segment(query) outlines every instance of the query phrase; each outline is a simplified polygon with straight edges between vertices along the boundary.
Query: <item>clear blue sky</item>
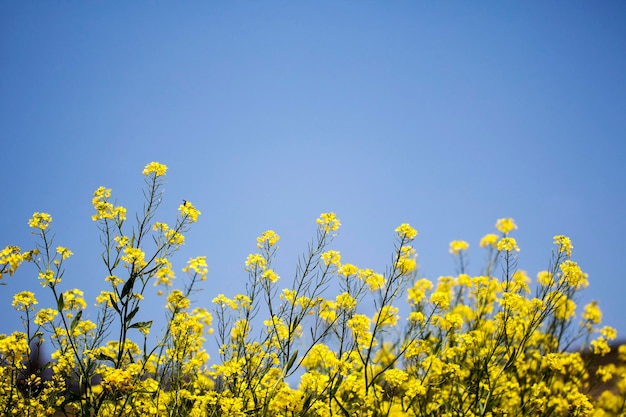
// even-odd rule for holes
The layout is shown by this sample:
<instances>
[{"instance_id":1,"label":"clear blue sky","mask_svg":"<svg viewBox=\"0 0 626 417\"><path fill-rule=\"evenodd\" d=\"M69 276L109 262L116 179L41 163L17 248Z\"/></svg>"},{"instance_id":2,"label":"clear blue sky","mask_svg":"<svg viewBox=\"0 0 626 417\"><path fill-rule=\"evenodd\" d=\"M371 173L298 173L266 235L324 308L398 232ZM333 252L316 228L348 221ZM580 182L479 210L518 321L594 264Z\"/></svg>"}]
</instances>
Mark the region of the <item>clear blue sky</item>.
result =
<instances>
[{"instance_id":1,"label":"clear blue sky","mask_svg":"<svg viewBox=\"0 0 626 417\"><path fill-rule=\"evenodd\" d=\"M52 213L56 243L73 249L63 284L65 289L80 287L92 298L102 287L106 272L100 261L99 231L91 219L91 195L100 184L112 188L117 201L133 213L141 209L142 169L150 160L169 165L165 200L159 220L172 221L182 198L192 201L203 213L174 262L178 272L190 256L207 255L211 274L197 302L206 306L220 291L232 296L245 283L244 260L255 248L255 237L270 227L281 235L278 272L286 282L315 231L315 219L321 212L335 211L344 224L335 244L346 261L383 271L393 250L394 227L407 221L421 231L415 243L421 275L433 279L456 271L447 243L459 238L470 242L470 272L479 274L484 256L477 244L500 217L513 217L518 224L519 266L532 276L548 266L554 234L568 234L574 242L574 258L589 275L590 284L580 302L599 299L605 322L626 336L624 255L626 178L626 2L522 2L322 1L90 2L0 2L0 136L2 143L0 226L0 246L16 244L27 250L34 243L26 222L35 210ZM28 288L44 294L33 267L26 266L0 288L0 333L19 329L18 315L9 305L14 293ZM164 299L155 299L145 314L161 316Z\"/></svg>"}]
</instances>

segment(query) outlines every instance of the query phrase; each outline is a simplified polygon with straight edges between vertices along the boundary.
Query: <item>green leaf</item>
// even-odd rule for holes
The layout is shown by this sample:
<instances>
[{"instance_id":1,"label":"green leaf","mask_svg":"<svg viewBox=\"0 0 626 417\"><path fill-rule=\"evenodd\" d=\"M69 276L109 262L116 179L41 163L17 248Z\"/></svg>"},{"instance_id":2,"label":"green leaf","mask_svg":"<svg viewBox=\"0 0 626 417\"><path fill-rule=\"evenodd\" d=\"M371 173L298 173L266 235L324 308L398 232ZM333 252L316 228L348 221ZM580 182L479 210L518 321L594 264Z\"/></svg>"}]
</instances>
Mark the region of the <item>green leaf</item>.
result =
<instances>
[{"instance_id":1,"label":"green leaf","mask_svg":"<svg viewBox=\"0 0 626 417\"><path fill-rule=\"evenodd\" d=\"M298 354L298 350L296 350L291 356L288 361L284 369L284 373L287 373L292 368L294 364Z\"/></svg>"},{"instance_id":2,"label":"green leaf","mask_svg":"<svg viewBox=\"0 0 626 417\"><path fill-rule=\"evenodd\" d=\"M119 314L121 314L121 312L114 299L113 294L109 294L109 299L111 303L111 304L115 311Z\"/></svg>"},{"instance_id":3,"label":"green leaf","mask_svg":"<svg viewBox=\"0 0 626 417\"><path fill-rule=\"evenodd\" d=\"M126 323L130 322L132 320L139 310L139 306L136 306L127 316L125 320Z\"/></svg>"},{"instance_id":4,"label":"green leaf","mask_svg":"<svg viewBox=\"0 0 626 417\"><path fill-rule=\"evenodd\" d=\"M121 293L121 297L122 299L126 297L131 291L134 285L136 279L136 275L135 274L131 274L131 275L124 285L124 286Z\"/></svg>"},{"instance_id":5,"label":"green leaf","mask_svg":"<svg viewBox=\"0 0 626 417\"><path fill-rule=\"evenodd\" d=\"M62 312L64 307L64 303L63 294L61 293L58 298L57 303L57 308L59 312Z\"/></svg>"},{"instance_id":6,"label":"green leaf","mask_svg":"<svg viewBox=\"0 0 626 417\"><path fill-rule=\"evenodd\" d=\"M79 311L75 317L73 319L70 325L70 330L72 331L75 329L79 322L82 316L83 311Z\"/></svg>"},{"instance_id":7,"label":"green leaf","mask_svg":"<svg viewBox=\"0 0 626 417\"><path fill-rule=\"evenodd\" d=\"M136 322L129 326L129 330L131 328L141 329L148 328L148 329L152 327L153 321L151 320L149 321L142 321Z\"/></svg>"}]
</instances>

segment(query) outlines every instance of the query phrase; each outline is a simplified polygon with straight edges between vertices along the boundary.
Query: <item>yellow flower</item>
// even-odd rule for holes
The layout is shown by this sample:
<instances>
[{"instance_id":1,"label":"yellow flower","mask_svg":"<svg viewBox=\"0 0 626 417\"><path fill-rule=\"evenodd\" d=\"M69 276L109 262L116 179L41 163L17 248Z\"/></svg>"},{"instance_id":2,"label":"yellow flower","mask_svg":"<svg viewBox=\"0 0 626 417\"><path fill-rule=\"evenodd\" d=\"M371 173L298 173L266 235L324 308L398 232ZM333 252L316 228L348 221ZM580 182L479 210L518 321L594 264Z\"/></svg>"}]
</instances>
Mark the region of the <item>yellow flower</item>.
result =
<instances>
[{"instance_id":1,"label":"yellow flower","mask_svg":"<svg viewBox=\"0 0 626 417\"><path fill-rule=\"evenodd\" d=\"M6 272L5 267L7 264L9 267L9 275L12 276L19 266L25 259L30 261L35 251L29 251L22 254L20 252L20 248L16 246L6 246L0 253L0 280L2 277L3 272Z\"/></svg>"},{"instance_id":2,"label":"yellow flower","mask_svg":"<svg viewBox=\"0 0 626 417\"><path fill-rule=\"evenodd\" d=\"M152 162L151 162L145 166L142 172L144 176L147 176L154 172L155 176L156 177L157 177L165 175L167 170L167 166L154 161Z\"/></svg>"},{"instance_id":3,"label":"yellow flower","mask_svg":"<svg viewBox=\"0 0 626 417\"><path fill-rule=\"evenodd\" d=\"M488 247L496 247L498 239L498 236L495 234L487 234L482 238L480 242L480 246L483 248Z\"/></svg>"},{"instance_id":4,"label":"yellow flower","mask_svg":"<svg viewBox=\"0 0 626 417\"><path fill-rule=\"evenodd\" d=\"M344 293L338 295L335 300L337 308L343 309L346 310L352 310L356 308L357 302L353 297L346 292L342 292Z\"/></svg>"},{"instance_id":5,"label":"yellow flower","mask_svg":"<svg viewBox=\"0 0 626 417\"><path fill-rule=\"evenodd\" d=\"M359 279L365 282L368 287L370 291L375 291L381 289L385 284L385 279L383 275L379 273L377 273L370 269L365 269L363 270L359 270Z\"/></svg>"},{"instance_id":6,"label":"yellow flower","mask_svg":"<svg viewBox=\"0 0 626 417\"><path fill-rule=\"evenodd\" d=\"M260 254L250 254L247 259L245 263L246 267L246 271L251 271L257 269L264 270L266 267L267 262L266 261L264 257Z\"/></svg>"},{"instance_id":7,"label":"yellow flower","mask_svg":"<svg viewBox=\"0 0 626 417\"><path fill-rule=\"evenodd\" d=\"M127 236L120 236L116 235L114 238L114 240L117 244L117 248L120 249L128 245L129 241L129 237Z\"/></svg>"},{"instance_id":8,"label":"yellow flower","mask_svg":"<svg viewBox=\"0 0 626 417\"><path fill-rule=\"evenodd\" d=\"M318 314L321 319L327 322L333 322L336 318L336 303L331 300L323 300L320 305Z\"/></svg>"},{"instance_id":9,"label":"yellow flower","mask_svg":"<svg viewBox=\"0 0 626 417\"><path fill-rule=\"evenodd\" d=\"M358 272L358 268L354 265L350 264L342 264L344 265L340 266L337 272L340 275L347 277L354 275Z\"/></svg>"},{"instance_id":10,"label":"yellow flower","mask_svg":"<svg viewBox=\"0 0 626 417\"><path fill-rule=\"evenodd\" d=\"M84 292L78 289L73 289L67 291L63 293L64 306L64 310L82 310L86 308L86 303L83 296Z\"/></svg>"},{"instance_id":11,"label":"yellow flower","mask_svg":"<svg viewBox=\"0 0 626 417\"><path fill-rule=\"evenodd\" d=\"M411 305L416 305L422 301L425 296L425 293L433 288L432 282L427 279L423 278L414 283L412 288L408 288L408 295L407 299Z\"/></svg>"},{"instance_id":12,"label":"yellow flower","mask_svg":"<svg viewBox=\"0 0 626 417\"><path fill-rule=\"evenodd\" d=\"M398 369L390 369L384 372L384 378L391 388L398 388L404 384L408 380L409 376L405 371Z\"/></svg>"},{"instance_id":13,"label":"yellow flower","mask_svg":"<svg viewBox=\"0 0 626 417\"><path fill-rule=\"evenodd\" d=\"M45 230L49 225L52 220L51 214L45 213L35 212L32 217L29 221L29 227L33 228L37 228L41 230Z\"/></svg>"},{"instance_id":14,"label":"yellow flower","mask_svg":"<svg viewBox=\"0 0 626 417\"><path fill-rule=\"evenodd\" d=\"M554 280L552 274L548 271L540 271L537 275L537 280L540 285L545 286L551 286L554 284Z\"/></svg>"},{"instance_id":15,"label":"yellow flower","mask_svg":"<svg viewBox=\"0 0 626 417\"><path fill-rule=\"evenodd\" d=\"M53 271L48 269L49 270L43 271L38 272L38 277L41 281L42 287L54 285L59 282L60 282L60 277L56 277Z\"/></svg>"},{"instance_id":16,"label":"yellow flower","mask_svg":"<svg viewBox=\"0 0 626 417\"><path fill-rule=\"evenodd\" d=\"M450 303L449 295L447 292L437 291L433 293L432 292L430 299L431 303L443 310L447 309L449 307Z\"/></svg>"},{"instance_id":17,"label":"yellow flower","mask_svg":"<svg viewBox=\"0 0 626 417\"><path fill-rule=\"evenodd\" d=\"M271 269L267 269L267 270L263 272L262 277L267 280L271 283L274 283L278 281L279 279L280 278L278 274L276 273Z\"/></svg>"},{"instance_id":18,"label":"yellow flower","mask_svg":"<svg viewBox=\"0 0 626 417\"><path fill-rule=\"evenodd\" d=\"M566 260L559 265L561 272L561 281L565 281L569 286L579 289L582 287L587 287L588 283L587 278L587 274L582 272L582 271L576 262L570 260Z\"/></svg>"},{"instance_id":19,"label":"yellow flower","mask_svg":"<svg viewBox=\"0 0 626 417\"><path fill-rule=\"evenodd\" d=\"M467 250L469 246L470 245L466 242L461 240L455 240L451 242L450 243L450 248L449 250L451 254L457 255L463 250Z\"/></svg>"},{"instance_id":20,"label":"yellow flower","mask_svg":"<svg viewBox=\"0 0 626 417\"><path fill-rule=\"evenodd\" d=\"M408 241L412 240L416 237L418 233L417 230L412 227L409 224L405 223L398 226L395 230L396 234L397 233L401 240L405 240Z\"/></svg>"},{"instance_id":21,"label":"yellow flower","mask_svg":"<svg viewBox=\"0 0 626 417\"><path fill-rule=\"evenodd\" d=\"M571 257L573 246L571 242L570 238L563 235L558 235L554 236L554 244L559 246L559 253L565 252L567 257Z\"/></svg>"},{"instance_id":22,"label":"yellow flower","mask_svg":"<svg viewBox=\"0 0 626 417\"><path fill-rule=\"evenodd\" d=\"M237 308L237 304L231 299L227 297L223 294L220 294L212 300L212 303L222 306L222 307L227 306L232 309L234 310Z\"/></svg>"},{"instance_id":23,"label":"yellow flower","mask_svg":"<svg viewBox=\"0 0 626 417\"><path fill-rule=\"evenodd\" d=\"M265 244L267 244L269 248L270 247L274 246L278 241L281 237L272 230L266 230L261 236L257 237L257 248L262 249Z\"/></svg>"},{"instance_id":24,"label":"yellow flower","mask_svg":"<svg viewBox=\"0 0 626 417\"><path fill-rule=\"evenodd\" d=\"M602 313L598 305L597 301L594 300L585 306L582 314L582 318L594 324L600 324L602 317Z\"/></svg>"},{"instance_id":25,"label":"yellow flower","mask_svg":"<svg viewBox=\"0 0 626 417\"><path fill-rule=\"evenodd\" d=\"M515 239L510 237L504 237L498 241L497 245L497 249L500 251L505 251L509 252L514 250L519 252L520 251L519 247L518 247Z\"/></svg>"},{"instance_id":26,"label":"yellow flower","mask_svg":"<svg viewBox=\"0 0 626 417\"><path fill-rule=\"evenodd\" d=\"M51 323L57 315L58 311L54 309L48 308L44 308L46 309L41 309L36 315L34 322L36 324L40 326L45 324L46 323Z\"/></svg>"},{"instance_id":27,"label":"yellow flower","mask_svg":"<svg viewBox=\"0 0 626 417\"><path fill-rule=\"evenodd\" d=\"M190 306L190 302L179 289L174 289L167 299L167 304L168 302L167 308L171 311L182 310L187 308Z\"/></svg>"},{"instance_id":28,"label":"yellow flower","mask_svg":"<svg viewBox=\"0 0 626 417\"><path fill-rule=\"evenodd\" d=\"M517 227L517 226L512 218L502 218L497 220L496 224L496 228L501 232L506 235L507 234L511 231L518 228Z\"/></svg>"},{"instance_id":29,"label":"yellow flower","mask_svg":"<svg viewBox=\"0 0 626 417\"><path fill-rule=\"evenodd\" d=\"M195 273L200 275L201 280L205 280L208 273L208 269L206 261L206 256L200 256L195 258L191 258L188 262L187 266L183 268L183 272L188 273L192 271Z\"/></svg>"},{"instance_id":30,"label":"yellow flower","mask_svg":"<svg viewBox=\"0 0 626 417\"><path fill-rule=\"evenodd\" d=\"M323 261L326 266L332 265L336 267L340 267L340 261L341 259L340 252L335 250L330 250L321 254L322 261Z\"/></svg>"},{"instance_id":31,"label":"yellow flower","mask_svg":"<svg viewBox=\"0 0 626 417\"><path fill-rule=\"evenodd\" d=\"M196 222L198 219L198 217L201 213L198 209L194 207L192 203L188 201L184 201L179 207L179 210L181 217L185 217L187 218L192 222Z\"/></svg>"},{"instance_id":32,"label":"yellow flower","mask_svg":"<svg viewBox=\"0 0 626 417\"><path fill-rule=\"evenodd\" d=\"M328 213L322 213L316 221L319 226L323 229L326 234L330 231L337 231L341 224L339 220L333 212Z\"/></svg>"},{"instance_id":33,"label":"yellow flower","mask_svg":"<svg viewBox=\"0 0 626 417\"><path fill-rule=\"evenodd\" d=\"M378 324L378 326L396 326L399 316L397 315L398 311L398 308L391 305L386 305L374 316L373 322Z\"/></svg>"},{"instance_id":34,"label":"yellow flower","mask_svg":"<svg viewBox=\"0 0 626 417\"><path fill-rule=\"evenodd\" d=\"M73 255L73 252L68 249L61 246L58 246L56 250L57 254L61 255L62 260L64 260L68 258L69 256Z\"/></svg>"},{"instance_id":35,"label":"yellow flower","mask_svg":"<svg viewBox=\"0 0 626 417\"><path fill-rule=\"evenodd\" d=\"M23 291L14 295L13 301L12 302L12 306L17 310L32 310L34 305L38 304L37 300L36 300L33 292L27 291Z\"/></svg>"},{"instance_id":36,"label":"yellow flower","mask_svg":"<svg viewBox=\"0 0 626 417\"><path fill-rule=\"evenodd\" d=\"M102 385L104 389L110 391L127 392L131 391L133 387L132 380L132 374L130 370L126 369L119 369L107 368L102 381Z\"/></svg>"},{"instance_id":37,"label":"yellow flower","mask_svg":"<svg viewBox=\"0 0 626 417\"><path fill-rule=\"evenodd\" d=\"M406 275L412 272L416 269L417 265L415 257L416 257L415 250L410 246L407 245L400 248L400 255L398 259L395 264L395 266L401 274Z\"/></svg>"},{"instance_id":38,"label":"yellow flower","mask_svg":"<svg viewBox=\"0 0 626 417\"><path fill-rule=\"evenodd\" d=\"M154 284L156 286L163 284L167 287L172 286L172 280L175 275L174 271L172 269L172 265L170 261L166 258L155 258L155 264L159 267L154 274L157 279ZM182 270L186 272L187 267Z\"/></svg>"},{"instance_id":39,"label":"yellow flower","mask_svg":"<svg viewBox=\"0 0 626 417\"><path fill-rule=\"evenodd\" d=\"M126 246L124 250L125 255L120 258L125 262L128 267L132 266L135 271L143 268L148 264L145 260L145 255L143 251L139 248L130 247Z\"/></svg>"}]
</instances>

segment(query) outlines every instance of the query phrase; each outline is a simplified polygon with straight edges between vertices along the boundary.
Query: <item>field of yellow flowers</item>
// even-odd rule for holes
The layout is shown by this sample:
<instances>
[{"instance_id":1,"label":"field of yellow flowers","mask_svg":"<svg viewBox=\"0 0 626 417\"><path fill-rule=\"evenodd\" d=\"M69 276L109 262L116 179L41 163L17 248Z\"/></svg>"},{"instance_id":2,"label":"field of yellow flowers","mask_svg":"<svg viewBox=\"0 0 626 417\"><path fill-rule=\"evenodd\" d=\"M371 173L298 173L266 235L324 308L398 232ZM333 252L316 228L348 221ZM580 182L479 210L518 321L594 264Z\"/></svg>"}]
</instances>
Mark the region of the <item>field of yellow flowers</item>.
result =
<instances>
[{"instance_id":1,"label":"field of yellow flowers","mask_svg":"<svg viewBox=\"0 0 626 417\"><path fill-rule=\"evenodd\" d=\"M481 276L465 274L464 257L469 247L466 241L451 241L450 251L458 261L460 273L433 281L417 276L416 253L411 244L419 232L406 223L396 227L392 261L384 273L346 263L332 245L341 223L334 213L323 213L317 220L317 232L290 283L279 277L273 266L280 236L270 229L257 238L258 252L249 255L245 263L248 279L245 294L216 295L210 306L190 308L195 289L208 275L206 257L191 258L183 269L188 278L182 289L173 287L174 270L170 258L184 243L186 233L201 213L190 201L182 202L174 225L156 221L167 167L153 161L142 170L146 184L144 209L129 228L126 209L111 202L111 190L101 186L94 193L92 202L104 249L102 259L108 272L95 303L94 321L82 317L88 305L80 289L65 289L61 278L72 249L51 244L51 214L35 212L29 222L37 237L36 247L27 251L11 245L0 251L0 279L5 279L27 263L35 266L42 288L54 296L54 304L40 308L34 292L22 291L14 295L12 305L24 319L25 329L0 337L0 415L9 416L423 416L626 416L626 349L619 347L617 363L593 363L610 352L615 329L601 326L601 311L594 301L580 309L577 320L575 294L588 285L587 276L571 258L573 245L567 236L555 236L552 262L532 279L516 265L518 246L513 233L517 226L512 219L498 219L494 230L479 242L488 257ZM154 287L167 301L167 324L162 335L151 334L153 322L136 320L145 292ZM32 354L45 341L55 348L50 363L38 364ZM219 357L210 359L204 346L209 336L218 340ZM609 383L607 391L598 390L599 383Z\"/></svg>"}]
</instances>

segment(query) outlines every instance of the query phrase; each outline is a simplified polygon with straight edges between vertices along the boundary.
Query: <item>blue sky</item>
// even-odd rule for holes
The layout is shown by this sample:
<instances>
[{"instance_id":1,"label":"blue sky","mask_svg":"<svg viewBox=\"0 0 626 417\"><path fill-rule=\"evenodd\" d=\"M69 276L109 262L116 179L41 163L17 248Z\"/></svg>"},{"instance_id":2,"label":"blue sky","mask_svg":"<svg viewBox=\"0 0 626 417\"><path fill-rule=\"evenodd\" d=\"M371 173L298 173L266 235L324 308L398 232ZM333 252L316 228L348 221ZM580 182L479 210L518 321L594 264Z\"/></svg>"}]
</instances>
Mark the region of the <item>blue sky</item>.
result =
<instances>
[{"instance_id":1,"label":"blue sky","mask_svg":"<svg viewBox=\"0 0 626 417\"><path fill-rule=\"evenodd\" d=\"M159 219L171 222L182 199L190 200L203 212L174 261L179 271L190 256L206 255L211 273L196 302L206 306L220 292L232 295L245 284L244 262L262 232L271 228L281 235L278 271L286 283L294 273L296 261L314 235L317 215L334 210L344 224L335 244L347 262L383 271L393 251L394 227L407 221L421 232L415 243L421 275L433 279L456 271L447 243L460 238L470 242L470 272L479 274L484 256L477 244L500 217L513 217L518 224L519 266L532 276L548 266L554 234L567 234L574 242L574 256L591 281L580 302L599 299L605 322L626 336L623 302L626 280L623 265L626 117L626 5L622 2L407 2L341 1L265 2L4 2L0 3L0 133L3 161L0 165L0 246L16 244L27 250L34 242L26 222L35 210L52 213L56 243L72 249L63 288L81 287L92 298L104 285L97 226L90 220L92 192L101 184L113 189L114 197L132 213L141 209L142 169L151 160L169 165L165 198ZM14 292L34 288L43 303L47 302L33 267L25 266L0 289L0 333L19 329L19 315L9 306ZM161 315L164 299L150 299L145 315Z\"/></svg>"}]
</instances>

